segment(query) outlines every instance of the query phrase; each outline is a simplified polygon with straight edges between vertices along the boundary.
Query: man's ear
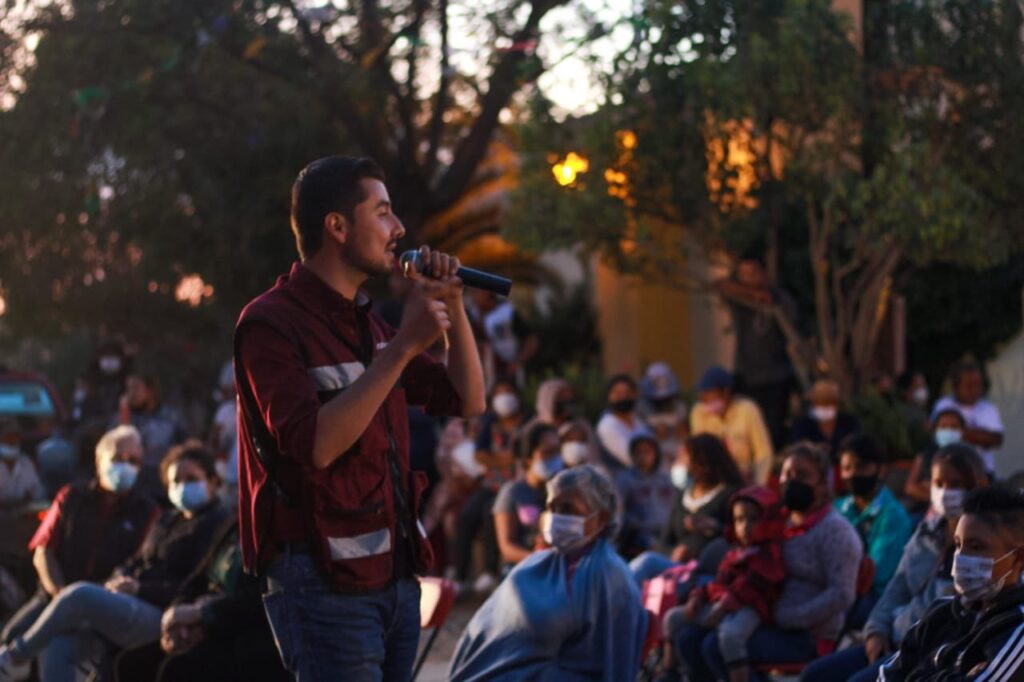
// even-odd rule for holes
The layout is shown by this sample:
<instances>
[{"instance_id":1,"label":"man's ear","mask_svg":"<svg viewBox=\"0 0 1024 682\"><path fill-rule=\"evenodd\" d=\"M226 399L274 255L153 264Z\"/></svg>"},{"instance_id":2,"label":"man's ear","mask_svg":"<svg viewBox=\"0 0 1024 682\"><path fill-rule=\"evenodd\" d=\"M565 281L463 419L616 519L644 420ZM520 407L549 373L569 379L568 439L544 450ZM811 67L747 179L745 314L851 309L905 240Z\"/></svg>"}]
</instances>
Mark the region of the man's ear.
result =
<instances>
[{"instance_id":1,"label":"man's ear","mask_svg":"<svg viewBox=\"0 0 1024 682\"><path fill-rule=\"evenodd\" d=\"M349 233L350 226L348 220L341 213L335 212L331 212L326 215L324 219L324 228L326 235L337 243L342 244L346 243Z\"/></svg>"}]
</instances>

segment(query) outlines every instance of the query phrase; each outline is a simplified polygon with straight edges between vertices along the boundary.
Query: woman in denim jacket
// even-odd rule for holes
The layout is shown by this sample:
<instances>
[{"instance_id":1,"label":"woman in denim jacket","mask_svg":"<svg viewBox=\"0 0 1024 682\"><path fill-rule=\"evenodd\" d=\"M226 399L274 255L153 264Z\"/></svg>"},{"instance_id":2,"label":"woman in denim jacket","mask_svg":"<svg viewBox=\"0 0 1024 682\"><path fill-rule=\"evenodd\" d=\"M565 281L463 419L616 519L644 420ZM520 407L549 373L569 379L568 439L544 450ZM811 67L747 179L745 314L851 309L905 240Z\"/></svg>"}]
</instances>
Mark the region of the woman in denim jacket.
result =
<instances>
[{"instance_id":1,"label":"woman in denim jacket","mask_svg":"<svg viewBox=\"0 0 1024 682\"><path fill-rule=\"evenodd\" d=\"M955 444L940 449L934 457L931 470L931 507L906 546L896 572L870 614L863 632L864 644L839 651L808 666L801 677L802 682L819 682L841 680L864 682L877 680L879 668L889 654L896 649L911 626L924 615L935 599L953 595L951 568L954 549L952 540L957 521L962 511L963 499L968 490L989 485L982 460L971 446Z\"/></svg>"}]
</instances>

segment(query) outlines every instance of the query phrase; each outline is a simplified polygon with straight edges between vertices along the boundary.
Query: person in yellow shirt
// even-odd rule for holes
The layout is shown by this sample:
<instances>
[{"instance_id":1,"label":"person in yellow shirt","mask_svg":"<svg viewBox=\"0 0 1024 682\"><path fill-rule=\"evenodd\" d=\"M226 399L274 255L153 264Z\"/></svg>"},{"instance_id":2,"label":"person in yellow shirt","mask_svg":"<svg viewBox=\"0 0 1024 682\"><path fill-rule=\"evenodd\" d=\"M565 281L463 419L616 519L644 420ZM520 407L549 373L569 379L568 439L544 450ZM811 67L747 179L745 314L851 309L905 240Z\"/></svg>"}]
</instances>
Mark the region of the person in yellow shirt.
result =
<instances>
[{"instance_id":1,"label":"person in yellow shirt","mask_svg":"<svg viewBox=\"0 0 1024 682\"><path fill-rule=\"evenodd\" d=\"M709 433L722 439L739 468L750 481L762 485L768 481L773 461L773 450L771 438L760 409L752 400L733 393L733 376L722 367L713 366L705 372L697 386L700 401L692 408L690 416L691 434Z\"/></svg>"}]
</instances>

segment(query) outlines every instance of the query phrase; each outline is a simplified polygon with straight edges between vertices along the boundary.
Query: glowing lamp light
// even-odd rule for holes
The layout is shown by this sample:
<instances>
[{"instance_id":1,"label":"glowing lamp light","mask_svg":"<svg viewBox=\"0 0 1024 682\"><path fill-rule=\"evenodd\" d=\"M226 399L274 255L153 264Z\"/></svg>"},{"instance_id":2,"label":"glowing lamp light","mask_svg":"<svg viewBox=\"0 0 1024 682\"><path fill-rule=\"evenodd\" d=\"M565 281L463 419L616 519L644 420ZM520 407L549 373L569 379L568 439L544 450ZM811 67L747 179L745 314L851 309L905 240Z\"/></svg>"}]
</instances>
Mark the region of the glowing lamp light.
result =
<instances>
[{"instance_id":1,"label":"glowing lamp light","mask_svg":"<svg viewBox=\"0 0 1024 682\"><path fill-rule=\"evenodd\" d=\"M564 161L554 164L552 171L556 181L560 185L564 187L573 185L576 181L579 175L588 172L589 168L589 160L573 152L569 152Z\"/></svg>"},{"instance_id":2,"label":"glowing lamp light","mask_svg":"<svg viewBox=\"0 0 1024 682\"><path fill-rule=\"evenodd\" d=\"M213 297L214 291L214 287L208 284L197 274L190 274L182 277L178 283L175 290L175 299L180 302L185 303L191 307L197 307L202 303L204 299Z\"/></svg>"},{"instance_id":3,"label":"glowing lamp light","mask_svg":"<svg viewBox=\"0 0 1024 682\"><path fill-rule=\"evenodd\" d=\"M6 313L7 309L7 304L4 296L0 292L0 316L2 316Z\"/></svg>"}]
</instances>

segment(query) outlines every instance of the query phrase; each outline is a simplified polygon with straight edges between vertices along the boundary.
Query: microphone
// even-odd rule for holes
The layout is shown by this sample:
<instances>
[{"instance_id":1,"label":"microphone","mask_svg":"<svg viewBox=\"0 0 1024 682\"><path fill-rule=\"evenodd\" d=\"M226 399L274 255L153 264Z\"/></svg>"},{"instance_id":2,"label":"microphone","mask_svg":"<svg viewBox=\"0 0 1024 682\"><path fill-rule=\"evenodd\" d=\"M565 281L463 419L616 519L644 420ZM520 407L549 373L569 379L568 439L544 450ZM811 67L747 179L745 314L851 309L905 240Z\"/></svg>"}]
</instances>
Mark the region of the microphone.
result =
<instances>
[{"instance_id":1,"label":"microphone","mask_svg":"<svg viewBox=\"0 0 1024 682\"><path fill-rule=\"evenodd\" d=\"M503 296L509 296L512 284L511 280L494 274L462 266L455 273L463 282L467 286L484 290ZM425 262L419 250L408 250L401 254L399 261L399 265L403 273L407 267L425 276L430 276L429 264Z\"/></svg>"}]
</instances>

